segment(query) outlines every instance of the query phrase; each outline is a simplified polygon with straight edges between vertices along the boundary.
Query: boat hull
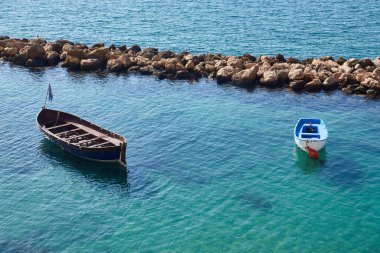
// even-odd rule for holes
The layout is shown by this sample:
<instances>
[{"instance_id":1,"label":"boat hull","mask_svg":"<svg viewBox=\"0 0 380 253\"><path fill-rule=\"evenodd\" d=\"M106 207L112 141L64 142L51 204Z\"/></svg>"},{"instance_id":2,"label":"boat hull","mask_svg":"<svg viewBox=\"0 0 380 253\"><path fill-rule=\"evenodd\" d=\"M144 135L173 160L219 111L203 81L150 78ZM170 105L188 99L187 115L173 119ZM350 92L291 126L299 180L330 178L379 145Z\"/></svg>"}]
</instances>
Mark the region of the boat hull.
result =
<instances>
[{"instance_id":1,"label":"boat hull","mask_svg":"<svg viewBox=\"0 0 380 253\"><path fill-rule=\"evenodd\" d=\"M47 139L64 150L74 155L85 159L102 162L118 162L125 166L126 164L125 158L126 152L126 143L123 137L102 128L78 117L67 113L43 108L36 118L38 127L45 137ZM101 146L103 142L98 145L87 146L77 145L67 140L74 138L65 139L61 135L61 131L57 134L52 133L49 129L52 128L58 128L54 126L47 129L46 125L53 117L57 122L59 117L66 122L74 123L78 126L83 126L80 128L76 128L72 131L84 131L86 128L89 132L81 135L99 134L99 138L94 137L93 139L108 138L108 139L113 138L115 145L100 147L91 147L94 146Z\"/></svg>"},{"instance_id":2,"label":"boat hull","mask_svg":"<svg viewBox=\"0 0 380 253\"><path fill-rule=\"evenodd\" d=\"M98 150L90 151L82 150L78 148L68 145L64 142L58 141L60 140L55 140L52 137L45 135L46 139L47 139L65 151L66 151L76 156L86 159L99 162L120 162L121 148L119 148L115 150L108 150L96 151Z\"/></svg>"},{"instance_id":3,"label":"boat hull","mask_svg":"<svg viewBox=\"0 0 380 253\"><path fill-rule=\"evenodd\" d=\"M305 140L300 140L299 138L295 138L296 145L301 149L306 152L308 152L306 148L307 147L308 147L316 151L319 151L324 148L326 144L326 140L313 141Z\"/></svg>"}]
</instances>

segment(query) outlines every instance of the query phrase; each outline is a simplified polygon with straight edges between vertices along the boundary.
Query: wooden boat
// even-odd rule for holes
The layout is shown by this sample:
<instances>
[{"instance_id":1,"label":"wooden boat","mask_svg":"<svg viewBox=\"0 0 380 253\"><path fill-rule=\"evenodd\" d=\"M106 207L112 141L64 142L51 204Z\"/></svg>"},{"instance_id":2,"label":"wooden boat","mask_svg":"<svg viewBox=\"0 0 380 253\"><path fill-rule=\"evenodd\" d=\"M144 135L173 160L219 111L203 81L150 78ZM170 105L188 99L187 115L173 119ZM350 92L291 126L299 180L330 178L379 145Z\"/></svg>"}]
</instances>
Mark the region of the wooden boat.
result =
<instances>
[{"instance_id":1,"label":"wooden boat","mask_svg":"<svg viewBox=\"0 0 380 253\"><path fill-rule=\"evenodd\" d=\"M310 157L314 158L318 158L318 152L325 147L328 136L328 132L325 124L322 119L304 118L300 118L297 123L294 129L294 138L296 143L299 148L308 153Z\"/></svg>"},{"instance_id":2,"label":"wooden boat","mask_svg":"<svg viewBox=\"0 0 380 253\"><path fill-rule=\"evenodd\" d=\"M39 128L45 136L48 139L63 149L75 155L86 159L104 162L119 162L125 166L126 164L126 148L127 144L123 136L118 135L82 119L79 117L68 113L50 109L43 107L41 111L38 114L36 120Z\"/></svg>"}]
</instances>

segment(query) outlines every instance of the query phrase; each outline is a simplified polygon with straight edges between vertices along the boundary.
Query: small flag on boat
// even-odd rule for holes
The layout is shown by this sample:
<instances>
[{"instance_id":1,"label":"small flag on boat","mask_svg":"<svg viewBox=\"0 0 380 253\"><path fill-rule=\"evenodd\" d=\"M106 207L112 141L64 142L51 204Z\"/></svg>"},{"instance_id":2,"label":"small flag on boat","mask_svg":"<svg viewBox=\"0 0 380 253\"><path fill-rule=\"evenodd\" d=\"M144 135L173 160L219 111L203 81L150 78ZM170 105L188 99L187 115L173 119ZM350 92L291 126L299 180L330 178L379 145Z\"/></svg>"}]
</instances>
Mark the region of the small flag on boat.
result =
<instances>
[{"instance_id":1,"label":"small flag on boat","mask_svg":"<svg viewBox=\"0 0 380 253\"><path fill-rule=\"evenodd\" d=\"M53 95L51 87L51 86L49 83L48 90L48 100L51 102L53 99Z\"/></svg>"}]
</instances>

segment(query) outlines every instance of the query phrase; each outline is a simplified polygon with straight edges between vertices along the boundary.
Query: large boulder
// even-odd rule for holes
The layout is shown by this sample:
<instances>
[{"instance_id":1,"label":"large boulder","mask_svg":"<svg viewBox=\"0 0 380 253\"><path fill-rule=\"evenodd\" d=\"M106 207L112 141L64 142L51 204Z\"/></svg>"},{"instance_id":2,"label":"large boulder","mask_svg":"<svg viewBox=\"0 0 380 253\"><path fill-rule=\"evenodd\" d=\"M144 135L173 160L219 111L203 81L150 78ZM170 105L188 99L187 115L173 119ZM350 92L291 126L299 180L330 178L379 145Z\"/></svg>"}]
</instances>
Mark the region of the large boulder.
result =
<instances>
[{"instance_id":1,"label":"large boulder","mask_svg":"<svg viewBox=\"0 0 380 253\"><path fill-rule=\"evenodd\" d=\"M181 65L183 64L179 62L177 62L175 67L177 72L178 71L186 70L185 66Z\"/></svg>"},{"instance_id":2,"label":"large boulder","mask_svg":"<svg viewBox=\"0 0 380 253\"><path fill-rule=\"evenodd\" d=\"M334 90L338 87L339 83L339 78L341 75L341 73L336 73L332 75L331 76L324 80L322 88L327 91L330 90Z\"/></svg>"},{"instance_id":3,"label":"large boulder","mask_svg":"<svg viewBox=\"0 0 380 253\"><path fill-rule=\"evenodd\" d=\"M372 61L368 58L364 58L366 59L359 60L358 63L359 64L360 64L362 68L366 68L367 67L372 66L374 65Z\"/></svg>"},{"instance_id":4,"label":"large boulder","mask_svg":"<svg viewBox=\"0 0 380 253\"><path fill-rule=\"evenodd\" d=\"M99 48L96 48L92 50L87 54L87 58L97 59L101 60L106 61L106 56L109 52L110 51L109 48L103 47Z\"/></svg>"},{"instance_id":5,"label":"large boulder","mask_svg":"<svg viewBox=\"0 0 380 253\"><path fill-rule=\"evenodd\" d=\"M336 63L340 64L338 65L343 65L346 61L346 59L342 57L339 57L336 61Z\"/></svg>"},{"instance_id":6,"label":"large boulder","mask_svg":"<svg viewBox=\"0 0 380 253\"><path fill-rule=\"evenodd\" d=\"M293 69L295 68L291 69L290 70L288 76L290 80L302 80L304 77L304 72L302 68Z\"/></svg>"},{"instance_id":7,"label":"large boulder","mask_svg":"<svg viewBox=\"0 0 380 253\"><path fill-rule=\"evenodd\" d=\"M243 70L234 74L232 77L232 82L237 85L240 86L246 86L253 85L256 80L256 76L258 68L252 67L254 68Z\"/></svg>"},{"instance_id":8,"label":"large boulder","mask_svg":"<svg viewBox=\"0 0 380 253\"><path fill-rule=\"evenodd\" d=\"M122 52L119 50L110 50L105 56L105 58L107 61L111 59L116 59L122 55ZM88 54L90 52L89 50Z\"/></svg>"},{"instance_id":9,"label":"large boulder","mask_svg":"<svg viewBox=\"0 0 380 253\"><path fill-rule=\"evenodd\" d=\"M114 72L120 72L124 70L125 70L125 66L121 60L119 59L111 59L107 61L107 63L106 67L109 71Z\"/></svg>"},{"instance_id":10,"label":"large boulder","mask_svg":"<svg viewBox=\"0 0 380 253\"><path fill-rule=\"evenodd\" d=\"M171 51L162 51L157 54L157 58L162 59L166 59L173 58L175 57L175 53L174 53Z\"/></svg>"},{"instance_id":11,"label":"large boulder","mask_svg":"<svg viewBox=\"0 0 380 253\"><path fill-rule=\"evenodd\" d=\"M380 67L376 68L374 71L373 69L372 75L373 73L373 78L378 81L380 81Z\"/></svg>"},{"instance_id":12,"label":"large boulder","mask_svg":"<svg viewBox=\"0 0 380 253\"><path fill-rule=\"evenodd\" d=\"M265 62L263 64L259 65L259 68L257 74L258 77L261 78L263 77L264 73L265 72L272 69L270 68L272 67L269 63Z\"/></svg>"},{"instance_id":13,"label":"large boulder","mask_svg":"<svg viewBox=\"0 0 380 253\"><path fill-rule=\"evenodd\" d=\"M46 52L50 51L54 51L58 53L60 53L62 50L63 46L57 43L52 42L48 42L43 48L45 51Z\"/></svg>"},{"instance_id":14,"label":"large boulder","mask_svg":"<svg viewBox=\"0 0 380 253\"><path fill-rule=\"evenodd\" d=\"M361 82L360 85L367 88L368 89L372 89L378 92L380 92L380 82L372 78L367 78Z\"/></svg>"},{"instance_id":15,"label":"large boulder","mask_svg":"<svg viewBox=\"0 0 380 253\"><path fill-rule=\"evenodd\" d=\"M140 69L139 69L141 74L146 75L154 74L152 73L155 71L153 67L151 66L143 66L145 67L140 67Z\"/></svg>"},{"instance_id":16,"label":"large boulder","mask_svg":"<svg viewBox=\"0 0 380 253\"><path fill-rule=\"evenodd\" d=\"M288 58L287 58L286 62L290 64L298 63L302 62L301 61L295 58L291 57L290 57Z\"/></svg>"},{"instance_id":17,"label":"large boulder","mask_svg":"<svg viewBox=\"0 0 380 253\"><path fill-rule=\"evenodd\" d=\"M286 61L285 57L281 54L278 54L274 57L280 62L286 62Z\"/></svg>"},{"instance_id":18,"label":"large boulder","mask_svg":"<svg viewBox=\"0 0 380 253\"><path fill-rule=\"evenodd\" d=\"M134 51L132 52L137 53L141 51L141 47L139 45L135 44L130 47L128 51Z\"/></svg>"},{"instance_id":19,"label":"large boulder","mask_svg":"<svg viewBox=\"0 0 380 253\"><path fill-rule=\"evenodd\" d=\"M25 66L28 59L26 55L16 55L12 60L12 62L16 65Z\"/></svg>"},{"instance_id":20,"label":"large boulder","mask_svg":"<svg viewBox=\"0 0 380 253\"><path fill-rule=\"evenodd\" d=\"M9 57L13 57L16 56L16 55L18 51L16 47L8 47L4 48L3 52L5 56Z\"/></svg>"},{"instance_id":21,"label":"large boulder","mask_svg":"<svg viewBox=\"0 0 380 253\"><path fill-rule=\"evenodd\" d=\"M228 58L227 62L227 66L231 66L235 68L243 69L244 67L244 61L234 56L232 56Z\"/></svg>"},{"instance_id":22,"label":"large boulder","mask_svg":"<svg viewBox=\"0 0 380 253\"><path fill-rule=\"evenodd\" d=\"M60 61L60 54L59 56L58 52L54 51L47 51L46 54L46 63L49 65L57 65Z\"/></svg>"},{"instance_id":23,"label":"large boulder","mask_svg":"<svg viewBox=\"0 0 380 253\"><path fill-rule=\"evenodd\" d=\"M208 76L208 72L206 71L204 67L204 63L200 63L196 65L194 69L194 74L199 77L205 76L206 77Z\"/></svg>"},{"instance_id":24,"label":"large boulder","mask_svg":"<svg viewBox=\"0 0 380 253\"><path fill-rule=\"evenodd\" d=\"M105 47L105 44L103 43L96 43L92 45L92 48L98 48Z\"/></svg>"},{"instance_id":25,"label":"large boulder","mask_svg":"<svg viewBox=\"0 0 380 253\"><path fill-rule=\"evenodd\" d=\"M27 43L22 41L16 40L10 40L6 42L4 46L3 44L4 47L17 48L17 50L21 50L19 49L23 48L28 45Z\"/></svg>"},{"instance_id":26,"label":"large boulder","mask_svg":"<svg viewBox=\"0 0 380 253\"><path fill-rule=\"evenodd\" d=\"M66 44L74 45L74 43L68 40L60 39L58 40L56 40L55 43L56 43L62 46L62 47Z\"/></svg>"},{"instance_id":27,"label":"large boulder","mask_svg":"<svg viewBox=\"0 0 380 253\"><path fill-rule=\"evenodd\" d=\"M74 49L74 45L69 43L65 43L62 47L62 52L66 52L70 50Z\"/></svg>"},{"instance_id":28,"label":"large boulder","mask_svg":"<svg viewBox=\"0 0 380 253\"><path fill-rule=\"evenodd\" d=\"M137 56L136 58L135 56L135 59L137 66L142 67L150 65L149 63L149 59L146 58L141 56Z\"/></svg>"},{"instance_id":29,"label":"large boulder","mask_svg":"<svg viewBox=\"0 0 380 253\"><path fill-rule=\"evenodd\" d=\"M189 60L186 64L185 67L188 71L193 72L194 72L194 69L196 65L195 64L193 60Z\"/></svg>"},{"instance_id":30,"label":"large boulder","mask_svg":"<svg viewBox=\"0 0 380 253\"><path fill-rule=\"evenodd\" d=\"M276 63L272 66L271 66L270 70L278 70L287 69L289 68L289 64L287 63Z\"/></svg>"},{"instance_id":31,"label":"large boulder","mask_svg":"<svg viewBox=\"0 0 380 253\"><path fill-rule=\"evenodd\" d=\"M123 54L124 55L119 56L119 58L118 58L122 63L123 64L125 69L128 69L133 66L136 65L127 55Z\"/></svg>"},{"instance_id":32,"label":"large boulder","mask_svg":"<svg viewBox=\"0 0 380 253\"><path fill-rule=\"evenodd\" d=\"M67 55L80 59L86 59L87 57L84 51L85 50L79 49L71 49L67 51Z\"/></svg>"},{"instance_id":33,"label":"large boulder","mask_svg":"<svg viewBox=\"0 0 380 253\"><path fill-rule=\"evenodd\" d=\"M309 80L310 81L314 79L319 79L319 77L318 73L314 68L310 67L306 67L304 71L304 75L305 79Z\"/></svg>"},{"instance_id":34,"label":"large boulder","mask_svg":"<svg viewBox=\"0 0 380 253\"><path fill-rule=\"evenodd\" d=\"M192 73L187 70L179 70L181 71L177 71L176 75L176 79L191 79L193 77Z\"/></svg>"},{"instance_id":35,"label":"large boulder","mask_svg":"<svg viewBox=\"0 0 380 253\"><path fill-rule=\"evenodd\" d=\"M204 68L207 73L211 73L215 71L216 71L216 67L214 62L209 62L211 61L205 63L205 68ZM222 68L226 66L225 64L224 66L223 66L219 69L218 70L218 71Z\"/></svg>"},{"instance_id":36,"label":"large boulder","mask_svg":"<svg viewBox=\"0 0 380 253\"><path fill-rule=\"evenodd\" d=\"M19 53L20 55L24 55L28 58L34 60L32 59L40 58L42 58L41 59L45 57L45 51L41 45L37 44L31 44L33 45L28 45L21 49L20 49Z\"/></svg>"},{"instance_id":37,"label":"large boulder","mask_svg":"<svg viewBox=\"0 0 380 253\"><path fill-rule=\"evenodd\" d=\"M65 61L63 65L61 66L66 67L67 67L72 70L79 70L81 66L81 59L68 55L67 55L65 59Z\"/></svg>"},{"instance_id":38,"label":"large boulder","mask_svg":"<svg viewBox=\"0 0 380 253\"><path fill-rule=\"evenodd\" d=\"M263 77L260 79L260 83L262 86L269 87L279 87L281 84L279 77L278 72L277 70L268 70L263 73Z\"/></svg>"},{"instance_id":39,"label":"large boulder","mask_svg":"<svg viewBox=\"0 0 380 253\"><path fill-rule=\"evenodd\" d=\"M322 82L326 79L332 75L332 72L325 70L322 70L318 71L318 77Z\"/></svg>"},{"instance_id":40,"label":"large boulder","mask_svg":"<svg viewBox=\"0 0 380 253\"><path fill-rule=\"evenodd\" d=\"M25 66L30 67L42 67L46 65L46 61L42 58L35 58L33 59L28 59L25 65Z\"/></svg>"},{"instance_id":41,"label":"large boulder","mask_svg":"<svg viewBox=\"0 0 380 253\"><path fill-rule=\"evenodd\" d=\"M169 58L171 59L167 59L165 63L165 72L168 74L175 74L176 72L176 67L178 60L175 58Z\"/></svg>"},{"instance_id":42,"label":"large boulder","mask_svg":"<svg viewBox=\"0 0 380 253\"><path fill-rule=\"evenodd\" d=\"M227 66L222 68L217 72L216 76L217 82L222 83L230 81L232 77L235 72L235 69L231 66Z\"/></svg>"},{"instance_id":43,"label":"large boulder","mask_svg":"<svg viewBox=\"0 0 380 253\"><path fill-rule=\"evenodd\" d=\"M306 80L294 80L289 83L289 88L290 88L294 91L298 91L302 90L307 82Z\"/></svg>"},{"instance_id":44,"label":"large boulder","mask_svg":"<svg viewBox=\"0 0 380 253\"><path fill-rule=\"evenodd\" d=\"M352 73L353 69L353 68L348 65L348 63L345 63L343 64L338 68L340 72L347 73Z\"/></svg>"},{"instance_id":45,"label":"large boulder","mask_svg":"<svg viewBox=\"0 0 380 253\"><path fill-rule=\"evenodd\" d=\"M345 87L349 85L353 85L357 83L357 81L356 81L354 76L350 73L343 73L339 78L339 84L340 88L341 88Z\"/></svg>"},{"instance_id":46,"label":"large boulder","mask_svg":"<svg viewBox=\"0 0 380 253\"><path fill-rule=\"evenodd\" d=\"M165 69L165 62L160 60L161 61L153 61L151 65L157 70L161 70Z\"/></svg>"},{"instance_id":47,"label":"large boulder","mask_svg":"<svg viewBox=\"0 0 380 253\"><path fill-rule=\"evenodd\" d=\"M82 59L80 62L80 69L84 71L92 71L100 69L102 65L100 60L98 59Z\"/></svg>"},{"instance_id":48,"label":"large boulder","mask_svg":"<svg viewBox=\"0 0 380 253\"><path fill-rule=\"evenodd\" d=\"M378 69L380 66L380 57L378 57L373 60L372 61L373 65L377 67Z\"/></svg>"},{"instance_id":49,"label":"large boulder","mask_svg":"<svg viewBox=\"0 0 380 253\"><path fill-rule=\"evenodd\" d=\"M279 81L283 84L287 84L289 81L289 70L287 69L280 69L282 70L278 70L277 74L278 72Z\"/></svg>"},{"instance_id":50,"label":"large boulder","mask_svg":"<svg viewBox=\"0 0 380 253\"><path fill-rule=\"evenodd\" d=\"M304 89L305 90L310 92L315 91L320 91L322 87L322 83L319 79L315 79L305 84Z\"/></svg>"}]
</instances>

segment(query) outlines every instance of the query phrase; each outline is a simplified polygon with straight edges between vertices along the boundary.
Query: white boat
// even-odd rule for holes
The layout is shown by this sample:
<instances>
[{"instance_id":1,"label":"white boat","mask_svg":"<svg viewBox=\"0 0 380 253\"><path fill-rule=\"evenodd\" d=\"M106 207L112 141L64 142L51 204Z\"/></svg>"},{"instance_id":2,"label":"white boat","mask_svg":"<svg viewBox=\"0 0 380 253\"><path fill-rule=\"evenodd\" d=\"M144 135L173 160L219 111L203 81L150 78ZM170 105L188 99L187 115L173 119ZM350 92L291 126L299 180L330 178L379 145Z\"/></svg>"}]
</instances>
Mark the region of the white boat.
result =
<instances>
[{"instance_id":1,"label":"white boat","mask_svg":"<svg viewBox=\"0 0 380 253\"><path fill-rule=\"evenodd\" d=\"M322 119L306 118L300 118L297 123L294 130L294 138L296 143L299 148L308 153L310 157L314 158L318 158L318 152L325 147L328 136L328 132L325 124Z\"/></svg>"}]
</instances>

